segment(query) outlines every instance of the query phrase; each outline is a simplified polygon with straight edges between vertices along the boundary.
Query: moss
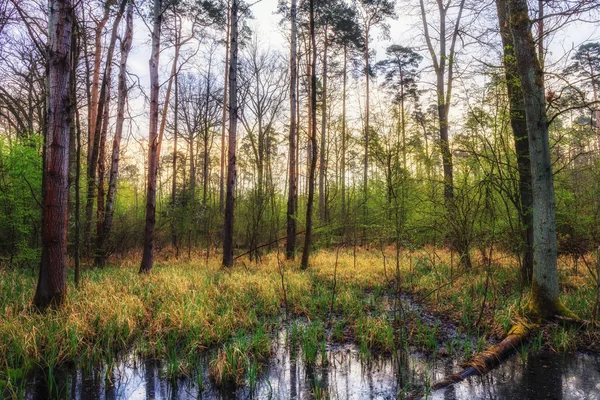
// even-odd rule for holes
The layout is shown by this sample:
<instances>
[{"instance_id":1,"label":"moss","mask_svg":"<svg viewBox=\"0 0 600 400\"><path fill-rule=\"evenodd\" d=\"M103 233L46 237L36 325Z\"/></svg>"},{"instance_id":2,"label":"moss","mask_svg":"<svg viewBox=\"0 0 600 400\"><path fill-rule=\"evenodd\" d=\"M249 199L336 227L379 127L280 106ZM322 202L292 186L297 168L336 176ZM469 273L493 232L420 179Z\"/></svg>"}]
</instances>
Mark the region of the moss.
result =
<instances>
[{"instance_id":1,"label":"moss","mask_svg":"<svg viewBox=\"0 0 600 400\"><path fill-rule=\"evenodd\" d=\"M507 335L508 336L513 335L517 336L524 337L528 336L531 331L533 327L533 326L527 324L523 322L522 322L513 326L509 331Z\"/></svg>"},{"instance_id":2,"label":"moss","mask_svg":"<svg viewBox=\"0 0 600 400\"><path fill-rule=\"evenodd\" d=\"M552 298L548 295L546 290L533 279L529 300L525 308L526 316L532 320L538 322L545 319L552 319L558 316L575 320L579 320L579 317L566 307L560 300L560 298Z\"/></svg>"}]
</instances>

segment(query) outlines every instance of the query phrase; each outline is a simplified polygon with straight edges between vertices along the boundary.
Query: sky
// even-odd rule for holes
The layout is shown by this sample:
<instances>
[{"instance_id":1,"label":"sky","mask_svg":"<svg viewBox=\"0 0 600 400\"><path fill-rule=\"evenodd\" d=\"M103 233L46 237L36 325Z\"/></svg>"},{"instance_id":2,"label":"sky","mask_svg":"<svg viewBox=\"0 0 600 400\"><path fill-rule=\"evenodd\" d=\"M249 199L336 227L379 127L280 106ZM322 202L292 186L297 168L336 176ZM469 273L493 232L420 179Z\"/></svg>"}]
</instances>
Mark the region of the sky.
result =
<instances>
[{"instance_id":1,"label":"sky","mask_svg":"<svg viewBox=\"0 0 600 400\"><path fill-rule=\"evenodd\" d=\"M431 61L425 47L422 32L422 24L418 13L417 0L399 0L397 8L398 19L389 21L390 33L389 38L384 38L379 30L374 31L371 41L371 47L375 53L372 63L382 59L385 55L385 48L392 43L415 47L424 57L422 64L421 85L422 89L431 89L434 78L430 65ZM278 0L255 0L252 7L254 19L247 23L258 36L260 45L277 50L286 56L289 52L286 36L287 24L280 26L281 15L276 14ZM587 41L600 41L599 25L587 23L571 23L567 28L552 36L548 44L548 62L552 69L562 70L568 61L572 50ZM142 92L148 93L149 81L148 60L150 52L150 36L149 27L136 15L134 43L128 67L133 76L137 77L142 87ZM458 61L458 68L464 71L471 69L476 70L481 67L483 61L496 65L500 62L497 53L482 45L469 43L469 53L460 57ZM131 93L130 106L135 124L132 131L139 143L143 143L143 139L147 134L147 103L143 94L138 91L137 95ZM161 54L162 75L160 79L166 80L170 70L171 54L169 49ZM490 14L487 18L467 30L464 41L468 43L470 39L468 34L484 25L495 26L494 14ZM482 75L456 82L457 93L462 88L467 88L475 81L479 86L485 82ZM459 118L462 111L459 105L451 113L451 118ZM353 93L355 102L361 102L362 92ZM490 35L487 40L499 42L498 36ZM201 65L203 60L199 59L196 64ZM429 22L434 22L432 13ZM219 60L220 69L224 61ZM373 85L375 92L379 86Z\"/></svg>"}]
</instances>

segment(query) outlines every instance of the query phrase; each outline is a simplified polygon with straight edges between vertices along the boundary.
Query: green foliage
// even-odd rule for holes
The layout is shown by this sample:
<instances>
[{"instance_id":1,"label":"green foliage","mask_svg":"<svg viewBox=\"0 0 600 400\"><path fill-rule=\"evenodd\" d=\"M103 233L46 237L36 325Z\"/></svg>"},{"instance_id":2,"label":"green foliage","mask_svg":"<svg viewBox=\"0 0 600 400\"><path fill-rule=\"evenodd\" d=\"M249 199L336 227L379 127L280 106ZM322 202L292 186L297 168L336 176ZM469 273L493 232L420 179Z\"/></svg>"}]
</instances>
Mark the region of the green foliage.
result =
<instances>
[{"instance_id":1,"label":"green foliage","mask_svg":"<svg viewBox=\"0 0 600 400\"><path fill-rule=\"evenodd\" d=\"M41 223L41 194L42 176L41 172L42 158L42 138L37 135L33 135L21 141L11 140L0 140L0 262L12 266L32 267L37 264L40 255Z\"/></svg>"}]
</instances>

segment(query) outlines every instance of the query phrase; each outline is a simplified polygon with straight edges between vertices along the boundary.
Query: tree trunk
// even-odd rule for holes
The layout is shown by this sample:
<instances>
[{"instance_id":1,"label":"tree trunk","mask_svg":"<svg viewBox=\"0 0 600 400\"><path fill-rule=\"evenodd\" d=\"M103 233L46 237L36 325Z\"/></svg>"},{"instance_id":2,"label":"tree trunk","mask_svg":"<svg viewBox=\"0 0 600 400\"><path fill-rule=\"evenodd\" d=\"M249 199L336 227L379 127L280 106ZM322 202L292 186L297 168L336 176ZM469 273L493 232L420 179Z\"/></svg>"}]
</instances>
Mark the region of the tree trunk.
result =
<instances>
[{"instance_id":1,"label":"tree trunk","mask_svg":"<svg viewBox=\"0 0 600 400\"><path fill-rule=\"evenodd\" d=\"M327 217L327 209L325 193L326 161L325 155L326 151L327 105L327 79L328 67L327 63L328 51L328 28L325 27L323 58L322 95L321 106L322 106L321 125L321 138L320 149L319 172L319 214L321 222L325 221Z\"/></svg>"},{"instance_id":2,"label":"tree trunk","mask_svg":"<svg viewBox=\"0 0 600 400\"><path fill-rule=\"evenodd\" d=\"M444 177L444 196L446 208L450 215L453 211L453 201L454 197L453 184L453 171L452 154L450 150L448 127L448 120L453 82L455 47L459 32L461 18L464 8L465 0L462 0L458 7L458 13L452 34L450 35L451 43L450 48L448 53L447 44L448 36L446 28L446 18L449 5L444 5L442 1L438 1L438 7L440 19L439 34L439 56L436 54L429 31L429 27L424 2L424 0L420 0L421 16L428 49L433 62L434 70L436 74L436 82L438 102L439 136L440 134L440 147L442 158ZM446 79L446 71L448 75Z\"/></svg>"},{"instance_id":3,"label":"tree trunk","mask_svg":"<svg viewBox=\"0 0 600 400\"><path fill-rule=\"evenodd\" d=\"M74 15L72 0L49 0L48 32L47 105L47 128L44 147L43 200L42 250L39 276L34 301L35 306L42 309L52 306L59 306L65 298L67 289L66 281L67 265L68 194L69 152L69 134L72 103L69 94L71 87L71 39Z\"/></svg>"},{"instance_id":4,"label":"tree trunk","mask_svg":"<svg viewBox=\"0 0 600 400\"><path fill-rule=\"evenodd\" d=\"M343 76L343 83L342 106L342 127L341 136L342 134L341 163L340 167L341 169L341 221L343 225L343 231L345 234L346 228L345 218L346 216L346 102L347 80L347 54L348 50L346 44L344 47Z\"/></svg>"},{"instance_id":5,"label":"tree trunk","mask_svg":"<svg viewBox=\"0 0 600 400\"><path fill-rule=\"evenodd\" d=\"M369 152L370 130L370 68L369 61L370 63L369 48L369 30L367 29L365 33L365 71L366 87L365 116L364 149L363 172L363 213L364 219L363 224L363 236L367 236L365 230L367 225L368 211L368 206L367 202L368 198L368 166Z\"/></svg>"},{"instance_id":6,"label":"tree trunk","mask_svg":"<svg viewBox=\"0 0 600 400\"><path fill-rule=\"evenodd\" d=\"M286 252L286 257L289 261L294 258L295 254L296 230L296 218L297 186L296 163L297 151L296 147L297 141L297 134L296 130L297 126L296 116L297 110L297 83L298 79L297 72L297 27L296 22L297 4L296 0L291 0L291 8L290 12L291 24L290 66L290 122L289 139L288 190L287 213L287 229Z\"/></svg>"},{"instance_id":7,"label":"tree trunk","mask_svg":"<svg viewBox=\"0 0 600 400\"><path fill-rule=\"evenodd\" d=\"M230 46L229 85L230 92L229 101L229 132L228 155L227 180L227 186L225 208L223 249L223 266L228 267L233 267L233 247L234 225L234 195L236 179L236 148L238 115L237 92L238 33L238 0L232 0L231 5L231 23Z\"/></svg>"},{"instance_id":8,"label":"tree trunk","mask_svg":"<svg viewBox=\"0 0 600 400\"><path fill-rule=\"evenodd\" d=\"M521 279L524 284L530 284L533 272L533 226L531 180L531 164L529 154L529 142L523 93L515 62L515 56L509 24L506 0L497 0L498 14L501 38L504 51L504 62L510 111L510 119L513 132L519 176L519 183L520 203L519 214L522 225L522 236L525 247L523 251L523 259L521 271Z\"/></svg>"},{"instance_id":9,"label":"tree trunk","mask_svg":"<svg viewBox=\"0 0 600 400\"><path fill-rule=\"evenodd\" d=\"M91 249L91 226L92 222L95 193L97 178L97 172L103 174L104 159L104 146L108 122L110 98L111 75L114 50L116 43L118 31L118 27L124 11L127 0L122 0L120 4L119 9L114 21L109 44L106 61L97 108L95 112L96 119L95 119L93 143L91 149L91 153L88 158L87 175L87 194L85 230L84 234L86 241L86 249L88 253ZM102 231L101 226L103 222L101 220L103 213L103 209L98 209L97 233ZM99 165L99 159L102 159L101 165ZM100 167L99 171L96 170Z\"/></svg>"},{"instance_id":10,"label":"tree trunk","mask_svg":"<svg viewBox=\"0 0 600 400\"><path fill-rule=\"evenodd\" d=\"M149 273L153 265L154 249L155 224L156 220L156 185L158 165L158 129L159 107L159 79L158 72L159 66L160 44L161 28L163 11L162 6L162 0L154 0L153 12L154 14L154 20L152 36L152 48L151 57L149 62L150 76L150 113L149 130L148 153L148 169L147 186L146 209L146 221L145 226L143 255L139 273Z\"/></svg>"},{"instance_id":11,"label":"tree trunk","mask_svg":"<svg viewBox=\"0 0 600 400\"><path fill-rule=\"evenodd\" d=\"M174 79L177 73L178 63L181 47L183 43L181 38L182 32L182 23L178 15L176 13L174 17L176 30L175 41L175 51L170 74L165 94L164 102L158 135L157 155L157 159L160 159L162 145L168 112ZM179 20L179 26L176 25Z\"/></svg>"},{"instance_id":12,"label":"tree trunk","mask_svg":"<svg viewBox=\"0 0 600 400\"><path fill-rule=\"evenodd\" d=\"M103 30L110 16L110 9L115 0L106 0L104 7L104 14L101 20L97 24L95 31L94 56L93 74L91 84L90 100L88 120L88 126L89 130L88 137L88 145L87 152L88 158L87 162L90 163L92 154L91 147L94 142L94 138L97 114L101 66L103 45L102 47L102 36Z\"/></svg>"},{"instance_id":13,"label":"tree trunk","mask_svg":"<svg viewBox=\"0 0 600 400\"><path fill-rule=\"evenodd\" d=\"M508 0L510 23L517 68L524 94L524 101L529 140L532 178L534 246L534 263L532 288L529 306L533 314L545 318L564 313L565 309L559 301L559 286L558 281L555 200L547 118L543 73L539 59L536 55L535 42L533 38L526 0Z\"/></svg>"},{"instance_id":14,"label":"tree trunk","mask_svg":"<svg viewBox=\"0 0 600 400\"><path fill-rule=\"evenodd\" d=\"M207 203L208 191L209 176L210 154L209 148L210 130L209 114L210 108L211 86L211 81L210 81L212 65L212 57L209 61L208 69L206 79L206 88L204 120L203 150L203 166L202 170L203 178L203 207L206 207Z\"/></svg>"},{"instance_id":15,"label":"tree trunk","mask_svg":"<svg viewBox=\"0 0 600 400\"><path fill-rule=\"evenodd\" d=\"M96 253L98 258L97 265L103 266L106 262L108 256L105 242L109 238L112 227L114 212L114 205L116 196L120 154L120 146L123 132L124 118L128 92L127 81L127 62L132 43L133 31L133 4L131 0L128 5L126 19L126 29L124 38L121 43L121 54L119 75L118 82L118 94L117 117L111 156L111 165L109 175L109 180L108 191L105 209L103 229L102 234L98 236L97 249Z\"/></svg>"},{"instance_id":16,"label":"tree trunk","mask_svg":"<svg viewBox=\"0 0 600 400\"><path fill-rule=\"evenodd\" d=\"M224 91L222 115L222 125L221 146L220 169L219 199L219 208L223 213L224 209L224 202L225 192L224 188L225 172L226 136L226 130L228 99L229 67L230 45L229 41L231 22L231 15L228 9L227 19L226 36L226 49L224 87Z\"/></svg>"},{"instance_id":17,"label":"tree trunk","mask_svg":"<svg viewBox=\"0 0 600 400\"><path fill-rule=\"evenodd\" d=\"M176 205L177 175L178 140L179 98L178 73L174 76L175 86L174 125L174 140L173 144L172 173L171 205L173 214L171 220L171 244L176 250L176 257L179 257L179 249L177 243L177 234L175 225L176 221L175 211Z\"/></svg>"},{"instance_id":18,"label":"tree trunk","mask_svg":"<svg viewBox=\"0 0 600 400\"><path fill-rule=\"evenodd\" d=\"M314 4L315 0L310 0L310 32L312 52L312 56L310 72L311 84L311 106L310 110L311 118L311 132L310 136L311 150L311 160L308 181L308 194L306 216L306 226L305 239L302 257L301 266L303 269L307 269L309 265L309 258L312 239L312 220L314 204L314 189L315 173L318 154L317 153L316 124L317 98L316 55L317 57L315 30L314 11Z\"/></svg>"},{"instance_id":19,"label":"tree trunk","mask_svg":"<svg viewBox=\"0 0 600 400\"><path fill-rule=\"evenodd\" d=\"M72 103L71 112L69 147L69 186L73 187L74 197L69 192L69 209L74 208L73 213L75 221L75 228L73 233L74 277L75 286L77 287L79 283L80 267L80 221L79 217L80 207L80 179L81 165L80 161L81 151L81 130L77 98L77 88L76 75L80 57L80 52L79 54L81 33L79 21L74 11L74 16L71 49L71 58L70 94ZM69 218L73 217L70 214Z\"/></svg>"}]
</instances>

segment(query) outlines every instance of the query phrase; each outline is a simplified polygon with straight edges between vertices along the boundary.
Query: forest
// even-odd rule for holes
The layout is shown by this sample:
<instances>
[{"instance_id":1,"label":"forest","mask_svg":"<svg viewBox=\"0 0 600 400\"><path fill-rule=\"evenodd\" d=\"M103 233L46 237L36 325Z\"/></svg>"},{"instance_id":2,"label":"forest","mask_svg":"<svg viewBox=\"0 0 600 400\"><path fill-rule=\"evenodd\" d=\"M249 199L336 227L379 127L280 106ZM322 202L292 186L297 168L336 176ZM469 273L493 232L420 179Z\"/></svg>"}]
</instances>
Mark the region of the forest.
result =
<instances>
[{"instance_id":1,"label":"forest","mask_svg":"<svg viewBox=\"0 0 600 400\"><path fill-rule=\"evenodd\" d=\"M15 399L395 399L600 399L600 156L600 2L596 0L0 0L0 398Z\"/></svg>"}]
</instances>

